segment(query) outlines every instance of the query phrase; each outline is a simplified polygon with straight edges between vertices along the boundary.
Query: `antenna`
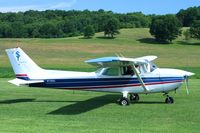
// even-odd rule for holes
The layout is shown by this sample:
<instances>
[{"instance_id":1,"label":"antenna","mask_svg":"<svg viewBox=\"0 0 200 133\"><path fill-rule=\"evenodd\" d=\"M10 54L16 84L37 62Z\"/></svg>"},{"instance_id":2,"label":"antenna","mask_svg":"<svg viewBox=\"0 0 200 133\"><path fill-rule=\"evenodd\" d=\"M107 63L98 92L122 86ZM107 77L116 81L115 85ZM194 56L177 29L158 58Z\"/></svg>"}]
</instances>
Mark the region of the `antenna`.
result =
<instances>
[{"instance_id":1,"label":"antenna","mask_svg":"<svg viewBox=\"0 0 200 133\"><path fill-rule=\"evenodd\" d=\"M116 53L114 54L118 57L121 57Z\"/></svg>"},{"instance_id":2,"label":"antenna","mask_svg":"<svg viewBox=\"0 0 200 133\"><path fill-rule=\"evenodd\" d=\"M120 56L123 57L125 57L121 54L120 52Z\"/></svg>"}]
</instances>

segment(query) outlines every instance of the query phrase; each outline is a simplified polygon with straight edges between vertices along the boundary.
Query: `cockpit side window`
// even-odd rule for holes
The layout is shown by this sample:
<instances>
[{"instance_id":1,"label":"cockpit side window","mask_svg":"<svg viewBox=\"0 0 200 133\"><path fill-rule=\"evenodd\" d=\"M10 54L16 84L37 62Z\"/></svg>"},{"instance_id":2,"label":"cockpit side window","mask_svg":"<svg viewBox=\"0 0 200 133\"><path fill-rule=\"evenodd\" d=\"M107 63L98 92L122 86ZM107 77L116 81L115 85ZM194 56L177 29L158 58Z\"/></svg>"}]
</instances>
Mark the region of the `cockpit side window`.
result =
<instances>
[{"instance_id":1,"label":"cockpit side window","mask_svg":"<svg viewBox=\"0 0 200 133\"><path fill-rule=\"evenodd\" d=\"M134 72L132 66L129 65L129 66L123 68L123 74L121 75L134 75Z\"/></svg>"},{"instance_id":2,"label":"cockpit side window","mask_svg":"<svg viewBox=\"0 0 200 133\"><path fill-rule=\"evenodd\" d=\"M131 65L122 67L122 75L132 75L130 76L135 75L134 69L133 66L129 66ZM141 65L135 65L135 66L137 73L141 74L139 73L141 73L140 66Z\"/></svg>"},{"instance_id":3,"label":"cockpit side window","mask_svg":"<svg viewBox=\"0 0 200 133\"><path fill-rule=\"evenodd\" d=\"M104 70L102 74L102 75L109 76L119 76L119 68L108 68Z\"/></svg>"}]
</instances>

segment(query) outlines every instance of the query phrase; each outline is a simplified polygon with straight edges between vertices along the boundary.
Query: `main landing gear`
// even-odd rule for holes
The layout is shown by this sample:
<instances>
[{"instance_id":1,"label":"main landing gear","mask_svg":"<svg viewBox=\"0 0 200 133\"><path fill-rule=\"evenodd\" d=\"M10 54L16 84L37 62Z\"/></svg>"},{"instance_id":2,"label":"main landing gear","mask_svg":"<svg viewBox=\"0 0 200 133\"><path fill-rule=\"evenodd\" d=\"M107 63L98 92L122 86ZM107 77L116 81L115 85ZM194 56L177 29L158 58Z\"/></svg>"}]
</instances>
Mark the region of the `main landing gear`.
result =
<instances>
[{"instance_id":1,"label":"main landing gear","mask_svg":"<svg viewBox=\"0 0 200 133\"><path fill-rule=\"evenodd\" d=\"M119 104L123 106L125 106L129 105L129 99L124 97L123 97L119 100Z\"/></svg>"},{"instance_id":2,"label":"main landing gear","mask_svg":"<svg viewBox=\"0 0 200 133\"><path fill-rule=\"evenodd\" d=\"M139 101L139 95L137 94L130 94L130 101L137 102Z\"/></svg>"},{"instance_id":3,"label":"main landing gear","mask_svg":"<svg viewBox=\"0 0 200 133\"><path fill-rule=\"evenodd\" d=\"M129 93L125 92L124 91L123 96L120 100L119 98L119 101L118 101L120 105L125 106L129 105L131 100L133 102L138 102L139 100L139 95L137 94L133 94L131 93L129 98L131 99L128 99L128 94ZM174 100L172 96L171 98L168 94L168 93L163 94L166 96L165 103L168 104L173 104L174 102Z\"/></svg>"},{"instance_id":4,"label":"main landing gear","mask_svg":"<svg viewBox=\"0 0 200 133\"><path fill-rule=\"evenodd\" d=\"M174 100L172 96L171 98L168 94L164 94L167 96L165 100L165 103L169 104L173 104L174 102Z\"/></svg>"},{"instance_id":5,"label":"main landing gear","mask_svg":"<svg viewBox=\"0 0 200 133\"><path fill-rule=\"evenodd\" d=\"M128 94L129 93L125 92L124 91L123 96L119 101L119 104L123 106L126 106L130 104L130 101L131 101L138 102L139 100L139 95L137 94L130 94L130 100L128 99Z\"/></svg>"}]
</instances>

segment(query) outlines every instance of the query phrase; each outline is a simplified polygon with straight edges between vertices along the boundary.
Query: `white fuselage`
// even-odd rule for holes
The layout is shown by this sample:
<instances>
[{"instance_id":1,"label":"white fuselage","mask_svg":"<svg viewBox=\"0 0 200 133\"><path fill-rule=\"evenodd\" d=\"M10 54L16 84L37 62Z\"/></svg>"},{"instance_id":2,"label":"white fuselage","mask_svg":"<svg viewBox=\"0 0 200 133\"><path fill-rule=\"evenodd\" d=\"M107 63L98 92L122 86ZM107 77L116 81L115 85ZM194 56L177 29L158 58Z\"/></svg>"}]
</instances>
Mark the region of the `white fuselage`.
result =
<instances>
[{"instance_id":1,"label":"white fuselage","mask_svg":"<svg viewBox=\"0 0 200 133\"><path fill-rule=\"evenodd\" d=\"M38 79L44 80L44 83L35 84L29 85L31 86L52 88L82 90L98 91L109 92L119 92L138 93L136 94L143 93L156 93L161 92L166 93L170 91L178 89L184 81L185 77L184 77L188 72L180 70L174 69L170 69L158 68L153 71L154 72L145 73L140 75L143 80L145 85L149 88L148 92L145 91L138 80L138 79L134 74L133 76L129 75L110 76L102 75L101 73L89 72L79 72L65 71L45 70L41 71L42 73L35 75L40 75L40 79L39 77L29 77L31 80Z\"/></svg>"},{"instance_id":2,"label":"white fuselage","mask_svg":"<svg viewBox=\"0 0 200 133\"><path fill-rule=\"evenodd\" d=\"M106 57L88 60L87 63L99 68L96 72L78 72L66 71L50 70L46 70L41 68L20 48L11 48L6 50L8 56L14 71L16 75L16 79L8 81L18 86L21 85L28 85L32 87L56 88L61 89L87 90L94 91L119 92L123 93L123 97L127 97L127 93L133 93L137 94L142 93L159 93L157 92L167 93L170 91L178 89L184 81L189 76L194 75L194 74L186 71L174 69L158 68L152 61L158 57L154 56L147 56L136 58L114 57Z\"/></svg>"}]
</instances>

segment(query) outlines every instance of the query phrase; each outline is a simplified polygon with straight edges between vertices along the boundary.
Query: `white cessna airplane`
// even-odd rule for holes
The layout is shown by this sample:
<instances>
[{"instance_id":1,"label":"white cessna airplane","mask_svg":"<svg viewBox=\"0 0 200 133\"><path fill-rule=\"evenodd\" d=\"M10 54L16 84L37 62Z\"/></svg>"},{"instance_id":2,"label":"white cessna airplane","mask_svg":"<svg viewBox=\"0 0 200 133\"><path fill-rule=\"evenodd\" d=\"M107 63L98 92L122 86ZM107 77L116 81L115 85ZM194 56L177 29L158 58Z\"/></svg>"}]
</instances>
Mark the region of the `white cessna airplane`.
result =
<instances>
[{"instance_id":1,"label":"white cessna airplane","mask_svg":"<svg viewBox=\"0 0 200 133\"><path fill-rule=\"evenodd\" d=\"M129 105L129 101L139 101L139 94L162 93L166 95L165 103L173 103L174 101L172 97L168 96L169 91L176 91L186 80L186 89L188 95L188 77L195 74L193 73L177 69L157 68L156 66L152 61L158 57L154 56L148 56L137 58L113 57L106 57L94 59L85 62L88 63L98 68L97 72L77 72L69 71L47 70L41 68L31 60L29 56L25 54L21 48L13 48L11 49L7 49L6 51L12 66L16 75L16 79L8 81L18 86L21 85L28 85L31 87L40 87L49 88L66 89L94 91L109 92L119 92L123 94L123 97L118 101L122 105ZM128 99L128 94L130 94L130 99Z\"/></svg>"}]
</instances>

